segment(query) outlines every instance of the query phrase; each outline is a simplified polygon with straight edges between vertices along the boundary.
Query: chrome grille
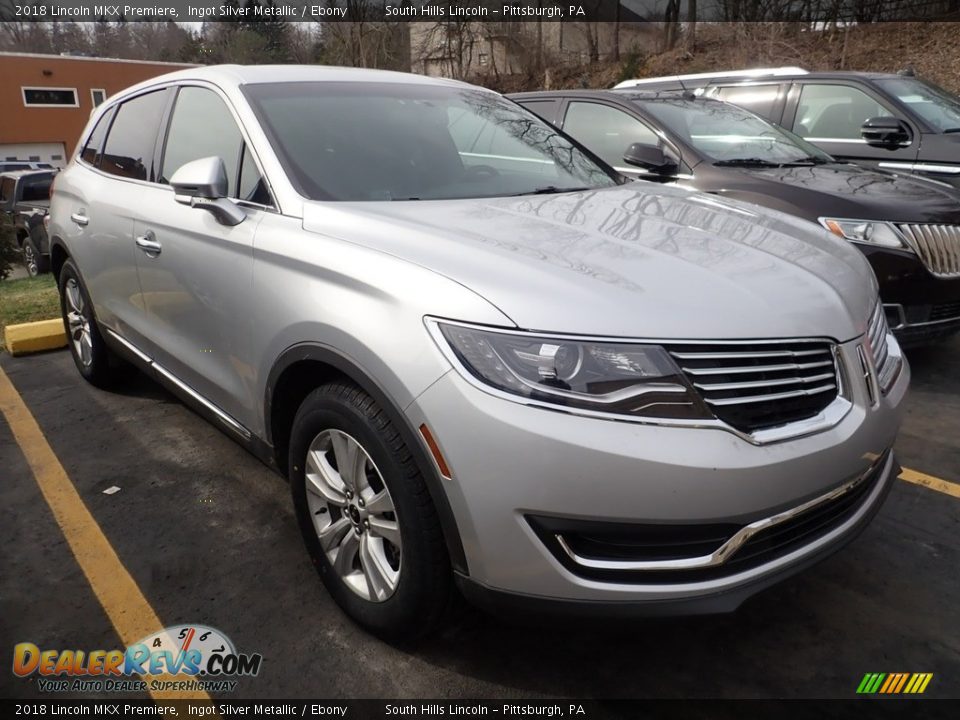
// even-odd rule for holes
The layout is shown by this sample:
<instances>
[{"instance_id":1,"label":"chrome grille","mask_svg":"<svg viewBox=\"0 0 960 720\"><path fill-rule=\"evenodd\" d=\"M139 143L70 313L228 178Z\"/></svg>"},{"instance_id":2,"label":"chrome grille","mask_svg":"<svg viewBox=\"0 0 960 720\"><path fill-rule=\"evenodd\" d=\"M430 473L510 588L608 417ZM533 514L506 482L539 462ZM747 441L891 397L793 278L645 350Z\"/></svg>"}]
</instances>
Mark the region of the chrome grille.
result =
<instances>
[{"instance_id":1,"label":"chrome grille","mask_svg":"<svg viewBox=\"0 0 960 720\"><path fill-rule=\"evenodd\" d=\"M815 416L829 405L838 394L837 371L833 345L825 341L786 341L759 343L700 345L670 345L667 349L716 416L735 428L748 432L785 425Z\"/></svg>"},{"instance_id":2,"label":"chrome grille","mask_svg":"<svg viewBox=\"0 0 960 720\"><path fill-rule=\"evenodd\" d=\"M882 305L878 302L871 316L867 333L869 346L877 376L878 385L882 391L886 392L895 378L901 362L900 358L890 354L889 341L889 330L886 318Z\"/></svg>"},{"instance_id":3,"label":"chrome grille","mask_svg":"<svg viewBox=\"0 0 960 720\"><path fill-rule=\"evenodd\" d=\"M932 274L942 277L960 277L960 225L928 224L898 224L899 229L911 247L918 255L926 267Z\"/></svg>"}]
</instances>

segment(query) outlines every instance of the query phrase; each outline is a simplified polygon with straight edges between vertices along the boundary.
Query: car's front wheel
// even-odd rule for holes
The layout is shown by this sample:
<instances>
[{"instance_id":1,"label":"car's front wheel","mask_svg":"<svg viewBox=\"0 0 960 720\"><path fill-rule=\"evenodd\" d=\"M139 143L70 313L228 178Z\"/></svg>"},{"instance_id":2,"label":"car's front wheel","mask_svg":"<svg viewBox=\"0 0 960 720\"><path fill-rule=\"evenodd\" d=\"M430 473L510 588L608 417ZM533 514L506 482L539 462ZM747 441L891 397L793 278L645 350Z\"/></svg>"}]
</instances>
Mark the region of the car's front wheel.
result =
<instances>
[{"instance_id":1,"label":"car's front wheel","mask_svg":"<svg viewBox=\"0 0 960 720\"><path fill-rule=\"evenodd\" d=\"M30 277L35 277L40 274L48 271L48 267L47 263L38 250L32 238L25 238L22 250L24 265Z\"/></svg>"},{"instance_id":2,"label":"car's front wheel","mask_svg":"<svg viewBox=\"0 0 960 720\"><path fill-rule=\"evenodd\" d=\"M331 596L350 617L373 632L390 640L411 639L431 632L441 620L451 596L451 570L439 522L423 478L409 450L389 418L369 395L349 383L330 383L315 390L303 401L292 426L289 456L291 488L298 521L311 558Z\"/></svg>"}]
</instances>

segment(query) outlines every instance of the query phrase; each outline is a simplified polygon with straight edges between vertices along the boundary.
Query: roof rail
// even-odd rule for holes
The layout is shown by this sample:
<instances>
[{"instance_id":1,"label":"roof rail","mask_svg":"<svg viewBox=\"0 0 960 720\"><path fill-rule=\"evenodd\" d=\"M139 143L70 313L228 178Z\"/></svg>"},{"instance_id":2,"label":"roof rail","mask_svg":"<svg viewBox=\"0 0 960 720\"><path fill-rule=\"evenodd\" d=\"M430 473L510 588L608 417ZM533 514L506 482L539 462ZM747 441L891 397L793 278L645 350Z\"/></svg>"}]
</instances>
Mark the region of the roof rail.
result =
<instances>
[{"instance_id":1,"label":"roof rail","mask_svg":"<svg viewBox=\"0 0 960 720\"><path fill-rule=\"evenodd\" d=\"M650 83L656 83L677 80L685 81L708 80L722 78L748 78L772 76L799 75L808 74L808 71L802 68L793 66L785 66L774 68L760 68L721 72L701 73L626 80L615 85L614 89L632 88Z\"/></svg>"}]
</instances>

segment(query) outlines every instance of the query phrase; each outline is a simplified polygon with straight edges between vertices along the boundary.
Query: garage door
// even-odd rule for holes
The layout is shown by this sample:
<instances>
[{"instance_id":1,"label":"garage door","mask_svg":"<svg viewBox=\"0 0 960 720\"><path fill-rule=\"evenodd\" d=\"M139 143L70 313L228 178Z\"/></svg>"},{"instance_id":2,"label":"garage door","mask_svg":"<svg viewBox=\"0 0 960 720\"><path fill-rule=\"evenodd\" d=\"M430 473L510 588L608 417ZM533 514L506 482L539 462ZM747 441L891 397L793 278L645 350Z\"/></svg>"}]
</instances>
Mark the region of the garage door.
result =
<instances>
[{"instance_id":1,"label":"garage door","mask_svg":"<svg viewBox=\"0 0 960 720\"><path fill-rule=\"evenodd\" d=\"M49 163L62 169L66 164L67 158L63 143L26 143L22 144L0 144L0 160L25 160Z\"/></svg>"}]
</instances>

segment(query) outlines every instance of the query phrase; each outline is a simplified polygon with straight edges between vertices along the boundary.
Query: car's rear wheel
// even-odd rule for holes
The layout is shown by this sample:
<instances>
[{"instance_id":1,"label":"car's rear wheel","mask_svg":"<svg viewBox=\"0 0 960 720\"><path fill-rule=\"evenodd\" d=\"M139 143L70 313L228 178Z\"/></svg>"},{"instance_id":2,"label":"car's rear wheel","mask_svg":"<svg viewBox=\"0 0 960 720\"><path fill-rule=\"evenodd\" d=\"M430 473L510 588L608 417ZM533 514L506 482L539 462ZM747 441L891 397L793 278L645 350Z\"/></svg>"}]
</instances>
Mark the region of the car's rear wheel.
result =
<instances>
[{"instance_id":1,"label":"car's rear wheel","mask_svg":"<svg viewBox=\"0 0 960 720\"><path fill-rule=\"evenodd\" d=\"M92 303L73 260L66 260L61 269L59 279L59 286L61 310L69 347L78 371L87 380L100 388L109 384L110 374L110 353L105 344L94 316Z\"/></svg>"},{"instance_id":2,"label":"car's rear wheel","mask_svg":"<svg viewBox=\"0 0 960 720\"><path fill-rule=\"evenodd\" d=\"M331 596L350 617L373 632L390 640L411 639L428 633L439 624L452 594L450 566L438 519L423 478L411 454L391 421L371 397L349 383L328 383L309 394L296 414L291 434L289 462L292 495L300 527L311 558Z\"/></svg>"}]
</instances>

